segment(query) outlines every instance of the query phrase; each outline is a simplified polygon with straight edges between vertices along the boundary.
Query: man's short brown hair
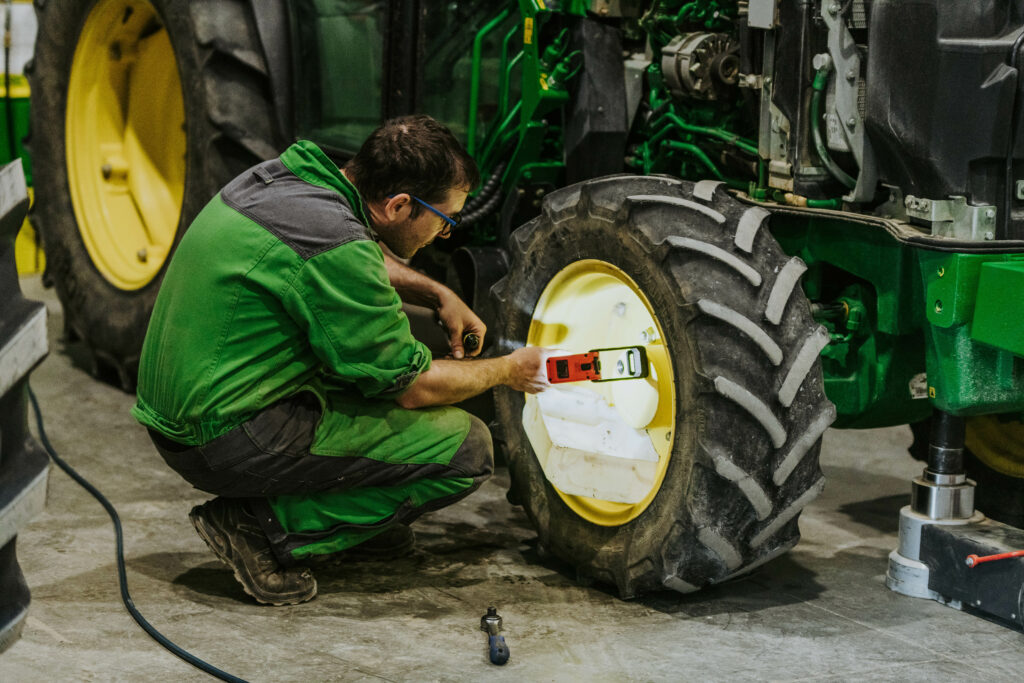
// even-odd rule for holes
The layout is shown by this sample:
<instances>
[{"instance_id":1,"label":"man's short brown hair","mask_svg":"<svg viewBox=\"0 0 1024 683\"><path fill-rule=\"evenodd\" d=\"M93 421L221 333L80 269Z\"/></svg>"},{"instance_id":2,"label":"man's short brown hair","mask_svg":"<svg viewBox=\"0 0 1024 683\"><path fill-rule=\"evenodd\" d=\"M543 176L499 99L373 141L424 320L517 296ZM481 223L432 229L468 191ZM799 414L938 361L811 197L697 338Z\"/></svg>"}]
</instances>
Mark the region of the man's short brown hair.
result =
<instances>
[{"instance_id":1,"label":"man's short brown hair","mask_svg":"<svg viewBox=\"0 0 1024 683\"><path fill-rule=\"evenodd\" d=\"M476 163L447 127L427 115L415 115L391 119L385 122L370 135L357 153L345 166L345 171L366 201L378 202L393 194L408 193L432 204L444 202L450 189L461 188L472 190L479 184L480 178Z\"/></svg>"}]
</instances>

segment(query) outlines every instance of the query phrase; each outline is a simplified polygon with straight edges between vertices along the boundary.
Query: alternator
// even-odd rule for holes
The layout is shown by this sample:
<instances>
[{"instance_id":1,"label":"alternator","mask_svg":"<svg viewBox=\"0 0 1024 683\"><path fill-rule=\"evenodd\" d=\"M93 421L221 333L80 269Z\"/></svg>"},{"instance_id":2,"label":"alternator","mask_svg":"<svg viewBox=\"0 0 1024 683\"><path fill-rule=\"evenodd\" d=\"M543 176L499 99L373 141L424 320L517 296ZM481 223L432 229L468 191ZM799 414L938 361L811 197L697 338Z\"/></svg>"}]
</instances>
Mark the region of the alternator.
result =
<instances>
[{"instance_id":1,"label":"alternator","mask_svg":"<svg viewBox=\"0 0 1024 683\"><path fill-rule=\"evenodd\" d=\"M709 100L719 99L725 87L737 85L740 63L738 52L738 45L729 35L720 33L692 33L679 36L662 49L662 70L670 90L677 96L686 96Z\"/></svg>"}]
</instances>

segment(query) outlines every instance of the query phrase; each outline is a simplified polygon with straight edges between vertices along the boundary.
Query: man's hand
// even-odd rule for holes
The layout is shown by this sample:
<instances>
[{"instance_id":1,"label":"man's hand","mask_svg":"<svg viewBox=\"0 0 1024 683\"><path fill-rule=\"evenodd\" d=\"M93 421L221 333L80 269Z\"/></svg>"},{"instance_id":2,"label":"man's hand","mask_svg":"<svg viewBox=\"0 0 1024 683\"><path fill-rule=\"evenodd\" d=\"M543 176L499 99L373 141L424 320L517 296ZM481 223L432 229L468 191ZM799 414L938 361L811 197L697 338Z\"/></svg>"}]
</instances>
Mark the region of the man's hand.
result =
<instances>
[{"instance_id":1,"label":"man's hand","mask_svg":"<svg viewBox=\"0 0 1024 683\"><path fill-rule=\"evenodd\" d=\"M546 360L553 350L542 347L525 347L516 350L507 356L510 368L508 380L504 383L516 391L522 391L533 394L541 392L550 387L546 369Z\"/></svg>"},{"instance_id":2,"label":"man's hand","mask_svg":"<svg viewBox=\"0 0 1024 683\"><path fill-rule=\"evenodd\" d=\"M477 356L482 349L486 327L480 318L456 295L448 289L440 294L436 310L440 321L444 326L446 330L452 355L456 359L462 359L467 355L462 341L464 336L469 333L476 334L479 339L479 343L476 348L468 353L469 356Z\"/></svg>"},{"instance_id":3,"label":"man's hand","mask_svg":"<svg viewBox=\"0 0 1024 683\"><path fill-rule=\"evenodd\" d=\"M506 385L517 391L536 393L549 388L545 366L546 358L555 351L539 347L520 348L508 355L495 358L455 361L442 359L434 360L428 370L420 375L414 382L396 401L403 408L411 409L440 405L450 405L475 396L498 385Z\"/></svg>"},{"instance_id":4,"label":"man's hand","mask_svg":"<svg viewBox=\"0 0 1024 683\"><path fill-rule=\"evenodd\" d=\"M476 334L480 342L475 350L467 355L476 356L482 350L486 326L452 290L409 267L385 251L385 263L392 284L404 302L432 308L436 311L439 321L445 326L452 355L456 359L463 359L466 355L462 339L468 333Z\"/></svg>"}]
</instances>

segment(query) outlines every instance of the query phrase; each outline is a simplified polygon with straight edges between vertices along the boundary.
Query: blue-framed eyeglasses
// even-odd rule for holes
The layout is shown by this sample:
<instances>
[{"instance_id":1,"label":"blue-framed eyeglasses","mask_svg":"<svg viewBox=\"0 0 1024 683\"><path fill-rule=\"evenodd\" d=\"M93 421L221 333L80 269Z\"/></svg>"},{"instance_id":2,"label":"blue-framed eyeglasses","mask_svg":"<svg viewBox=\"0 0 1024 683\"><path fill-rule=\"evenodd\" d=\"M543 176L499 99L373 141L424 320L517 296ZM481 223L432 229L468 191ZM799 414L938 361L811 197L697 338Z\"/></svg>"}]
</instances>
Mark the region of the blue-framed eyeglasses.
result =
<instances>
[{"instance_id":1,"label":"blue-framed eyeglasses","mask_svg":"<svg viewBox=\"0 0 1024 683\"><path fill-rule=\"evenodd\" d=\"M441 238L447 237L451 234L452 230L458 226L461 221L461 217L458 213L454 216L450 216L442 212L430 204L419 198L410 194L409 196L418 203L444 220L446 224L445 228L439 234ZM388 196L392 199L395 195L393 194Z\"/></svg>"}]
</instances>

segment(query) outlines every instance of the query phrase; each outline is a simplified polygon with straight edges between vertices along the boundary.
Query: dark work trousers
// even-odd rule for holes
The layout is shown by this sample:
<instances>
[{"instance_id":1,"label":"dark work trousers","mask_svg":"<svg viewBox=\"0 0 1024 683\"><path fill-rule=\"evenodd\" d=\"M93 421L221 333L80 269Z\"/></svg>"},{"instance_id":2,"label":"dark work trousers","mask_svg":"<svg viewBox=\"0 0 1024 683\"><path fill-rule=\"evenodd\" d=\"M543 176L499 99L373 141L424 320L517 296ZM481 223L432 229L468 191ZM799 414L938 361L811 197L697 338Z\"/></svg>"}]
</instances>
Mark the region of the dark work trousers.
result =
<instances>
[{"instance_id":1,"label":"dark work trousers","mask_svg":"<svg viewBox=\"0 0 1024 683\"><path fill-rule=\"evenodd\" d=\"M365 541L395 523L410 523L424 513L450 505L477 489L493 472L493 446L487 425L473 415L468 434L448 462L396 463L361 457L316 455L309 452L323 408L312 393L303 392L269 407L247 422L204 445L193 447L184 446L151 431L151 438L167 464L198 489L221 496L244 499L260 523L281 563L287 565L308 556L335 552Z\"/></svg>"}]
</instances>

